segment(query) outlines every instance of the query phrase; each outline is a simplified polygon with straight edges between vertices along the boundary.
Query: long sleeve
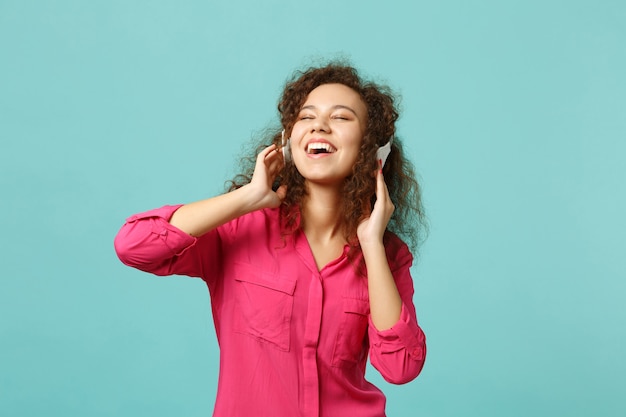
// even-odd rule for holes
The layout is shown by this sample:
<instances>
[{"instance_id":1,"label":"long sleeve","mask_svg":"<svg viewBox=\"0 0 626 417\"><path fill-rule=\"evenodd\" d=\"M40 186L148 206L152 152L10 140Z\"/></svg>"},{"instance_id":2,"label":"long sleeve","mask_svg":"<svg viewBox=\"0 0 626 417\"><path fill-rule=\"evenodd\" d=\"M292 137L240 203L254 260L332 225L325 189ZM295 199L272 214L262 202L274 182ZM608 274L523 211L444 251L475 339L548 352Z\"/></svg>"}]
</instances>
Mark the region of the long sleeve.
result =
<instances>
[{"instance_id":1,"label":"long sleeve","mask_svg":"<svg viewBox=\"0 0 626 417\"><path fill-rule=\"evenodd\" d=\"M288 416L350 415L356 417L379 417L385 415L385 396L379 389L365 380L368 339L371 362L389 382L398 383L409 382L422 368L425 351L423 334L418 326L412 301L413 285L409 270L413 258L405 244L395 237L386 247L392 273L403 301L401 318L392 328L379 332L368 321L369 310L367 280L354 270L356 261L348 257L348 246L340 257L318 270L306 237L301 231L285 236L281 228L280 209L258 210L231 221L197 238L191 236L171 225L169 219L179 206L167 206L129 217L115 238L115 250L124 264L158 275L178 275L199 276L207 283L211 298L211 309L220 350L220 374L214 413L216 417L237 415Z\"/></svg>"},{"instance_id":2,"label":"long sleeve","mask_svg":"<svg viewBox=\"0 0 626 417\"><path fill-rule=\"evenodd\" d=\"M381 331L377 330L372 322L370 316L368 331L370 342L370 360L372 364L389 383L402 384L409 382L417 377L421 371L425 362L426 352L425 336L417 321L415 309L412 299L414 293L413 282L409 270L413 259L405 244L398 247L394 244L388 251L391 266L395 281L402 300L401 314L397 323L389 329Z\"/></svg>"},{"instance_id":3,"label":"long sleeve","mask_svg":"<svg viewBox=\"0 0 626 417\"><path fill-rule=\"evenodd\" d=\"M212 238L208 236L201 244L200 240L187 234L168 223L172 215L180 206L166 206L129 217L116 236L114 242L114 246L119 259L125 264L143 271L163 276L176 274L198 277L202 276L203 268L203 262L199 255L197 246L204 245Z\"/></svg>"}]
</instances>

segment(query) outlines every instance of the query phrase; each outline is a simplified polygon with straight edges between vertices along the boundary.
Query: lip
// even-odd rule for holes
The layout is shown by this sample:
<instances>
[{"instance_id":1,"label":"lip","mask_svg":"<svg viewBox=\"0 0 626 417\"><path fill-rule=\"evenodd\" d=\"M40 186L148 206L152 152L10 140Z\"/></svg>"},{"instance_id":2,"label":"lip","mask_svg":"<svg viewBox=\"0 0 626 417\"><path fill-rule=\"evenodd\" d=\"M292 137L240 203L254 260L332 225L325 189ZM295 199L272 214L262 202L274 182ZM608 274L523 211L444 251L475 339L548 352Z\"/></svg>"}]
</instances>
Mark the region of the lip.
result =
<instances>
[{"instance_id":1,"label":"lip","mask_svg":"<svg viewBox=\"0 0 626 417\"><path fill-rule=\"evenodd\" d=\"M305 148L304 146L305 153L308 157L313 158L317 158L326 157L331 155L337 151L337 149L335 145L331 142L323 138L312 138L305 143ZM315 143L321 143L330 145L334 150L333 152L329 153L308 153L307 150L310 144L314 144Z\"/></svg>"}]
</instances>

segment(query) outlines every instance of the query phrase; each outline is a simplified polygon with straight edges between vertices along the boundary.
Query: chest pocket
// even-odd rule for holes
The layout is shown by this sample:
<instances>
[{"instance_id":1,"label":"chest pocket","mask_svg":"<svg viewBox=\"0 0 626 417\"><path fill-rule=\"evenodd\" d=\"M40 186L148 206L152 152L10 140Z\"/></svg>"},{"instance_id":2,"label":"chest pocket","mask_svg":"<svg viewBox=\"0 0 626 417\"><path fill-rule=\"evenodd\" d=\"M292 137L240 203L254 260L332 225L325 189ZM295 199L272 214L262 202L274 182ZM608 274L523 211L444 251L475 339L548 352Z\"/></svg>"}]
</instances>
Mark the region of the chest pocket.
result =
<instances>
[{"instance_id":1,"label":"chest pocket","mask_svg":"<svg viewBox=\"0 0 626 417\"><path fill-rule=\"evenodd\" d=\"M295 289L296 281L287 279L274 275L262 272L250 265L238 263L235 266L235 307L233 324L235 332L250 336L261 342L266 343L282 351L288 351L290 344L290 328L293 306L293 296Z\"/></svg>"},{"instance_id":2,"label":"chest pocket","mask_svg":"<svg viewBox=\"0 0 626 417\"><path fill-rule=\"evenodd\" d=\"M367 356L367 341L366 336L368 324L369 305L369 301L365 300L345 297L343 300L343 311L334 350L332 365L336 367L349 367L355 365Z\"/></svg>"}]
</instances>

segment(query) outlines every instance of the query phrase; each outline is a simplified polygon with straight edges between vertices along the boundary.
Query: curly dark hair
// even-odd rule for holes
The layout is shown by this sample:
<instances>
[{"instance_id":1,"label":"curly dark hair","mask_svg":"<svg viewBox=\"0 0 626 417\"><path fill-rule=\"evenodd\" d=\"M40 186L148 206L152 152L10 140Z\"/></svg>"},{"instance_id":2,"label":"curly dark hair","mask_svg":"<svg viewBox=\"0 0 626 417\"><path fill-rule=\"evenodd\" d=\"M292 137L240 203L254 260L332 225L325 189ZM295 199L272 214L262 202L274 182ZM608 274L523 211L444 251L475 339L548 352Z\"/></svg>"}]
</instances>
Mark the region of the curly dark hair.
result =
<instances>
[{"instance_id":1,"label":"curly dark hair","mask_svg":"<svg viewBox=\"0 0 626 417\"><path fill-rule=\"evenodd\" d=\"M395 96L389 87L363 80L352 66L339 62L333 62L320 67L312 67L302 71L297 71L286 84L278 104L281 128L269 131L266 139L257 148L254 155L249 155L242 160L243 172L230 181L229 191L251 182L256 155L263 148L269 145L268 140L281 147L281 130L285 129L285 137L289 137L302 106L313 89L324 84L342 84L356 91L366 105L368 115L366 129L361 146L360 153L351 173L344 184L339 212L342 218L344 236L351 246L358 246L356 231L360 222L370 214L375 198L376 183L373 179L373 173L377 169L376 150L393 138L391 152L383 169L383 174L395 209L387 229L401 237L415 251L424 238L427 226L421 200L420 189L412 163L404 157L402 142L395 134L395 123L399 116ZM293 164L287 163L278 175L275 186L286 185L288 192L280 210L288 234L299 226L300 206L307 194L304 179Z\"/></svg>"}]
</instances>

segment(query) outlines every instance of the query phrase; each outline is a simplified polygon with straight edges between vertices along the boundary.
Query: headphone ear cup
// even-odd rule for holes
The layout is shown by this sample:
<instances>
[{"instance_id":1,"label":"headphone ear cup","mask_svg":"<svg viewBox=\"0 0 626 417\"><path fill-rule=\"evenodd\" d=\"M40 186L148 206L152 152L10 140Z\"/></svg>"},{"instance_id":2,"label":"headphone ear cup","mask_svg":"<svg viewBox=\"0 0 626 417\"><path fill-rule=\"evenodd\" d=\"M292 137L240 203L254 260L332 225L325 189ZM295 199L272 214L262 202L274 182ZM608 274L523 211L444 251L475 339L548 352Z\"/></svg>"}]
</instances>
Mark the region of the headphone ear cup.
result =
<instances>
[{"instance_id":1,"label":"headphone ear cup","mask_svg":"<svg viewBox=\"0 0 626 417\"><path fill-rule=\"evenodd\" d=\"M285 163L290 162L291 162L290 142L290 138L289 137L286 141L285 138L285 130L283 129L281 133L281 152L282 152Z\"/></svg>"},{"instance_id":2,"label":"headphone ear cup","mask_svg":"<svg viewBox=\"0 0 626 417\"><path fill-rule=\"evenodd\" d=\"M282 151L285 162L291 162L290 140L291 139L287 139L283 147L282 146Z\"/></svg>"}]
</instances>

